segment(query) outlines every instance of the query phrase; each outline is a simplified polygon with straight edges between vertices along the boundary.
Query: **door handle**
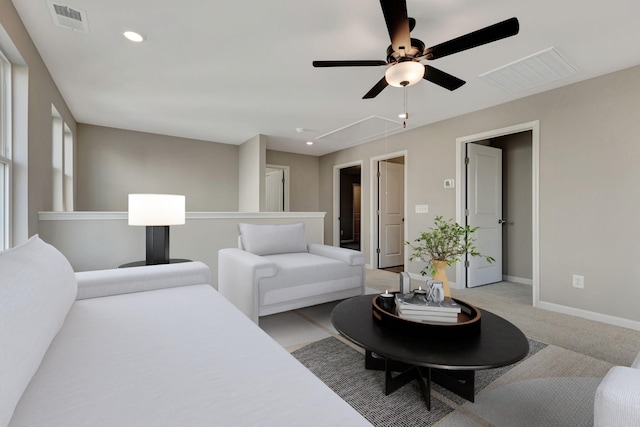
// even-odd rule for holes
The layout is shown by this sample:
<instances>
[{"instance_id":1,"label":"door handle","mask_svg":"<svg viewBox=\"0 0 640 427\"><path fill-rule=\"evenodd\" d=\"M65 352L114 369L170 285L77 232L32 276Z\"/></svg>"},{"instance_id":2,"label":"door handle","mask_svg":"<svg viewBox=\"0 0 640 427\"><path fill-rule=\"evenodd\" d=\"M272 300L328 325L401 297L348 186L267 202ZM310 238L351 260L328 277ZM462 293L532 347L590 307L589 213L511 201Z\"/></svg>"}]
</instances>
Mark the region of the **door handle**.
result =
<instances>
[{"instance_id":1,"label":"door handle","mask_svg":"<svg viewBox=\"0 0 640 427\"><path fill-rule=\"evenodd\" d=\"M499 225L500 223L501 225L506 223L508 221L504 219L499 219L498 221Z\"/></svg>"}]
</instances>

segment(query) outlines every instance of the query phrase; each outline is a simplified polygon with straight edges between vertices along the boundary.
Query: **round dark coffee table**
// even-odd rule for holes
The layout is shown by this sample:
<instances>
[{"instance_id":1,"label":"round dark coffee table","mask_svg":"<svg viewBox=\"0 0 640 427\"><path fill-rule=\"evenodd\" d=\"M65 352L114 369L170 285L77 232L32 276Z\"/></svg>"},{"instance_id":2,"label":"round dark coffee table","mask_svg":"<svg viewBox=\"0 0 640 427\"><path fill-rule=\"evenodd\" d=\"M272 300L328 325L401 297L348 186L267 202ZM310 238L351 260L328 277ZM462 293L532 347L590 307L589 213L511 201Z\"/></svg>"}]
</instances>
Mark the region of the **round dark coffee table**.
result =
<instances>
[{"instance_id":1,"label":"round dark coffee table","mask_svg":"<svg viewBox=\"0 0 640 427\"><path fill-rule=\"evenodd\" d=\"M481 329L479 334L463 338L438 338L420 337L404 334L399 330L382 326L372 315L372 301L375 295L365 295L346 300L338 304L332 312L331 321L336 330L348 340L365 349L365 368L385 370L385 394L388 395L413 379L417 379L429 410L430 408L430 393L432 380L468 400L474 401L475 370L502 367L518 362L526 356L529 350L528 340L516 326L504 319L490 312L481 309ZM392 372L402 372L394 377Z\"/></svg>"}]
</instances>

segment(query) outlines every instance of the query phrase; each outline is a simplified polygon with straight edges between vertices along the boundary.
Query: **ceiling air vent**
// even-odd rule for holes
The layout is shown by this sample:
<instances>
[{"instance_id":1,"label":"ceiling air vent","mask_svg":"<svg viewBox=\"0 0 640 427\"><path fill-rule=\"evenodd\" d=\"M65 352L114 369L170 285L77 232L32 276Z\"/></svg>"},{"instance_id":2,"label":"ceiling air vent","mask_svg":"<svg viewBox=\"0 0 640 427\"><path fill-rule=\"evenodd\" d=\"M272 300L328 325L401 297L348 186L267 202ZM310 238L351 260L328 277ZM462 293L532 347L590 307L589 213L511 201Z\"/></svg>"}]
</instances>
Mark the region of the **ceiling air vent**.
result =
<instances>
[{"instance_id":1,"label":"ceiling air vent","mask_svg":"<svg viewBox=\"0 0 640 427\"><path fill-rule=\"evenodd\" d=\"M515 93L551 82L574 74L578 71L552 47L539 52L506 65L480 75L480 77L499 87L509 93Z\"/></svg>"},{"instance_id":2,"label":"ceiling air vent","mask_svg":"<svg viewBox=\"0 0 640 427\"><path fill-rule=\"evenodd\" d=\"M55 24L61 27L85 33L89 32L86 12L82 10L73 8L63 4L55 3L50 1L49 4L51 14Z\"/></svg>"}]
</instances>

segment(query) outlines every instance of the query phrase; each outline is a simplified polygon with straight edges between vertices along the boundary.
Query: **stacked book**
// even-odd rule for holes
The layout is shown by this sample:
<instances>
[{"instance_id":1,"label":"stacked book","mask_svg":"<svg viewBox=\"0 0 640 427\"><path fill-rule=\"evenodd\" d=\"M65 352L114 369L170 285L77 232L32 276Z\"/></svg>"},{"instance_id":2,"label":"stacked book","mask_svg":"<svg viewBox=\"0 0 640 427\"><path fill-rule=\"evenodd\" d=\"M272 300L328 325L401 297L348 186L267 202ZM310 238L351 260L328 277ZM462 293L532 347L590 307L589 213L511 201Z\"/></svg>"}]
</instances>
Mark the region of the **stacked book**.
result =
<instances>
[{"instance_id":1,"label":"stacked book","mask_svg":"<svg viewBox=\"0 0 640 427\"><path fill-rule=\"evenodd\" d=\"M411 292L410 294L396 294L396 306L398 316L404 319L421 322L430 322L457 323L458 319L458 314L462 311L461 306L449 297L445 297L444 301L438 302L427 301L423 299L418 301Z\"/></svg>"}]
</instances>

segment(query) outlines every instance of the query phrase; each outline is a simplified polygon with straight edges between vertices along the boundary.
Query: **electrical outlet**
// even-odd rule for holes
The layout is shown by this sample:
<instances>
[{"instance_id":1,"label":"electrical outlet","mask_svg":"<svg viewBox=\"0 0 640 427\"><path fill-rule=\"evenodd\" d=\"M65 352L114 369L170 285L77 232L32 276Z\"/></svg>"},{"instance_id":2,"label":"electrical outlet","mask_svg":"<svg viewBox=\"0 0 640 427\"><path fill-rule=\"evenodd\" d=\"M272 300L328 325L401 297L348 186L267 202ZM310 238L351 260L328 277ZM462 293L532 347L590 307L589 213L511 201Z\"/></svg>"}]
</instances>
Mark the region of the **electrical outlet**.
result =
<instances>
[{"instance_id":1,"label":"electrical outlet","mask_svg":"<svg viewBox=\"0 0 640 427\"><path fill-rule=\"evenodd\" d=\"M572 278L572 284L574 288L584 289L584 276L574 274Z\"/></svg>"}]
</instances>

